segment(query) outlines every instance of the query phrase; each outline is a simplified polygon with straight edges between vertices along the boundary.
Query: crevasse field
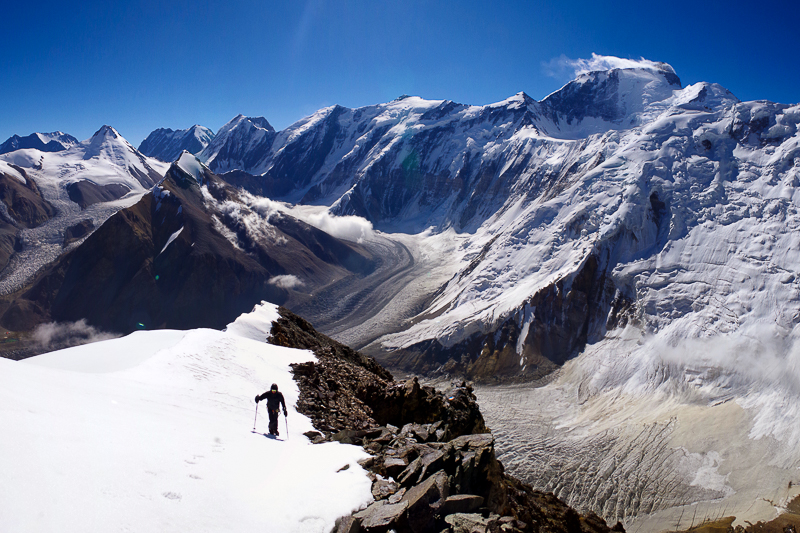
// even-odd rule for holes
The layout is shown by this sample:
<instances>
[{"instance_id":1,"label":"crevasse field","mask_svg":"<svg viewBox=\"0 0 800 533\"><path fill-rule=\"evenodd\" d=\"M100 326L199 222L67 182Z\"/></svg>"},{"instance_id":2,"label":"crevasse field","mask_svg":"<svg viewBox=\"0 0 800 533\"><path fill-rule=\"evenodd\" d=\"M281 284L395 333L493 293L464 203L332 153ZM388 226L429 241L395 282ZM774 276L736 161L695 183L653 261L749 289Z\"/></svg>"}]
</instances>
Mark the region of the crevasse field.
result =
<instances>
[{"instance_id":1,"label":"crevasse field","mask_svg":"<svg viewBox=\"0 0 800 533\"><path fill-rule=\"evenodd\" d=\"M263 342L278 311L268 303L239 318L224 331L209 330L137 332L126 337L45 354L20 362L0 359L0 502L0 529L4 531L118 532L221 531L330 532L336 518L372 500L369 480L357 461L367 456L362 448L334 443L312 445L302 433L313 429L310 420L294 411L299 391L290 373L290 363L314 360L311 352L272 346ZM288 403L288 436L284 420L280 420L281 440L274 440L252 431L255 410L254 397L276 382ZM266 405L260 404L257 430L267 432Z\"/></svg>"}]
</instances>

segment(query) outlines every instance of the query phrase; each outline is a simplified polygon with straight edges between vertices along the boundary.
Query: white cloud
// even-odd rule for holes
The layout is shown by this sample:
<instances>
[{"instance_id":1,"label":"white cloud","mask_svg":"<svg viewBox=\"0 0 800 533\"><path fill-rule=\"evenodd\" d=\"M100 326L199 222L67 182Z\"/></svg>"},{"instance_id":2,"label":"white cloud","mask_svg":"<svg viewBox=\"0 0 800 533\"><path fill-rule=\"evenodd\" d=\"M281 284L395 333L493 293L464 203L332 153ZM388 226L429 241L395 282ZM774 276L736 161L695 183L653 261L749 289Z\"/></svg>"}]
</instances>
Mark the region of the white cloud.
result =
<instances>
[{"instance_id":1,"label":"white cloud","mask_svg":"<svg viewBox=\"0 0 800 533\"><path fill-rule=\"evenodd\" d=\"M592 53L592 57L587 59L571 59L564 55L552 59L542 65L545 74L554 78L574 77L587 72L629 68L645 68L661 70L675 74L673 67L666 63L648 60L642 57L638 59L629 59L612 56L606 56Z\"/></svg>"},{"instance_id":2,"label":"white cloud","mask_svg":"<svg viewBox=\"0 0 800 533\"><path fill-rule=\"evenodd\" d=\"M335 237L346 240L358 242L362 242L372 236L373 232L373 228L372 223L362 217L354 216L335 216L326 211L309 215L305 217L305 221L310 224Z\"/></svg>"},{"instance_id":3,"label":"white cloud","mask_svg":"<svg viewBox=\"0 0 800 533\"><path fill-rule=\"evenodd\" d=\"M272 277L269 281L270 284L275 285L281 288L286 289L292 289L298 287L300 287L304 285L300 279L293 275L281 275Z\"/></svg>"},{"instance_id":4,"label":"white cloud","mask_svg":"<svg viewBox=\"0 0 800 533\"><path fill-rule=\"evenodd\" d=\"M81 345L95 342L119 337L120 335L101 331L92 326L88 325L84 318L76 322L67 322L61 323L53 322L37 326L31 335L33 339L44 351L51 351L68 347Z\"/></svg>"},{"instance_id":5,"label":"white cloud","mask_svg":"<svg viewBox=\"0 0 800 533\"><path fill-rule=\"evenodd\" d=\"M252 236L258 234L262 237L276 239L274 228L269 223L269 219L274 215L287 214L319 229L337 238L357 242L361 242L372 237L373 233L372 223L362 217L354 216L335 216L324 210L317 212L310 212L302 206L293 207L281 202L275 201L268 198L255 196L246 192L241 193L242 200L252 211L244 214L240 204L233 202L216 202L210 194L204 191L206 202L215 202L218 209L235 219L240 221L245 225Z\"/></svg>"}]
</instances>

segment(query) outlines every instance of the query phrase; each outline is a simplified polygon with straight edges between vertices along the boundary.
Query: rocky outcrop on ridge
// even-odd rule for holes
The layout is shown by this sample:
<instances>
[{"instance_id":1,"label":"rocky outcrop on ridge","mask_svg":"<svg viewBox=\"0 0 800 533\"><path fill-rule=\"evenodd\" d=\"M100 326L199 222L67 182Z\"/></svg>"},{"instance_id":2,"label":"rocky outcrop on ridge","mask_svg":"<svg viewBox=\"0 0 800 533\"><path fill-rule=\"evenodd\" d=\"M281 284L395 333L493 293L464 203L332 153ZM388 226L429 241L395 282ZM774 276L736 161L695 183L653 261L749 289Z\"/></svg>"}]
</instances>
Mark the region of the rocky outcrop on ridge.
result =
<instances>
[{"instance_id":1,"label":"rocky outcrop on ridge","mask_svg":"<svg viewBox=\"0 0 800 533\"><path fill-rule=\"evenodd\" d=\"M372 456L361 463L372 480L373 504L337 520L336 533L377 532L419 532L436 531L456 533L537 532L602 533L625 530L619 524L612 529L596 514L581 515L551 494L539 492L506 473L495 455L494 439L485 424L471 387L465 383L455 383L445 393L420 384L416 378L398 382L375 361L315 331L309 322L280 307L281 318L274 323L268 343L312 350L318 361L291 365L300 389L297 410L310 417L317 431L305 434L315 443L333 441L361 446Z\"/></svg>"},{"instance_id":2,"label":"rocky outcrop on ridge","mask_svg":"<svg viewBox=\"0 0 800 533\"><path fill-rule=\"evenodd\" d=\"M316 428L328 436L344 430L362 430L381 425L403 426L406 422L431 423L438 422L443 437L450 438L465 434L486 432L487 430L471 389L465 386L455 390L446 397L431 387L420 385L416 379L399 382L372 358L364 355L316 331L310 323L281 306L281 317L273 326L269 342L278 345L313 350L318 361L293 365L293 373L300 386L298 410L311 418Z\"/></svg>"}]
</instances>

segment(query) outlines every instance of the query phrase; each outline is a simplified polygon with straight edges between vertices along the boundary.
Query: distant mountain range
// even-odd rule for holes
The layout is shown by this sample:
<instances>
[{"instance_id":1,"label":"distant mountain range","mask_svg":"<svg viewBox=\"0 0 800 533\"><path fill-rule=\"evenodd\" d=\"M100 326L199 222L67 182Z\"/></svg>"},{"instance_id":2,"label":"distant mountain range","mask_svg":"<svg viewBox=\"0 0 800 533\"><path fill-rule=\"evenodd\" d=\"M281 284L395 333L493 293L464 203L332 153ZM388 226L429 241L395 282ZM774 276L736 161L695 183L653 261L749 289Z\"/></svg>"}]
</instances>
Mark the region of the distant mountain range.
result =
<instances>
[{"instance_id":1,"label":"distant mountain range","mask_svg":"<svg viewBox=\"0 0 800 533\"><path fill-rule=\"evenodd\" d=\"M0 145L0 154L11 152L20 149L26 149L30 148L45 152L55 152L65 150L73 145L78 144L78 140L67 134L58 131L50 133L34 133L25 137L14 135Z\"/></svg>"},{"instance_id":2,"label":"distant mountain range","mask_svg":"<svg viewBox=\"0 0 800 533\"><path fill-rule=\"evenodd\" d=\"M152 131L137 149L143 154L166 162L175 161L183 151L195 154L204 149L214 137L213 130L197 125L184 130L174 130L166 128L162 128Z\"/></svg>"}]
</instances>

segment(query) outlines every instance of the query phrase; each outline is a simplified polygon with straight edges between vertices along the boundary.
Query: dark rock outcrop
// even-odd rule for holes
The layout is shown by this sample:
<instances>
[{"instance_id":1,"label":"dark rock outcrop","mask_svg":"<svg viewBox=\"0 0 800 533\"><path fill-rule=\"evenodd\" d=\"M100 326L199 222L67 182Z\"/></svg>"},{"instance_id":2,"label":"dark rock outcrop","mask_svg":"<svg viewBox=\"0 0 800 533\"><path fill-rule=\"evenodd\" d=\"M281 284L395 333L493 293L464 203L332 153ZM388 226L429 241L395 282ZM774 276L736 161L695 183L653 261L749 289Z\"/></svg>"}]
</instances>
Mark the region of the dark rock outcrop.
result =
<instances>
[{"instance_id":1,"label":"dark rock outcrop","mask_svg":"<svg viewBox=\"0 0 800 533\"><path fill-rule=\"evenodd\" d=\"M79 222L65 229L64 242L65 246L82 238L94 229L94 223L90 218Z\"/></svg>"},{"instance_id":2,"label":"dark rock outcrop","mask_svg":"<svg viewBox=\"0 0 800 533\"><path fill-rule=\"evenodd\" d=\"M399 427L410 421L421 423L439 422L442 435L449 437L469 433L487 431L471 389L465 386L454 389L447 398L430 387L420 385L416 379L396 384L391 374L374 360L318 332L306 321L284 308L280 308L281 318L274 324L269 342L278 345L313 350L317 356L318 361L292 365L293 373L300 386L301 393L298 402L298 410L311 418L316 428L330 435L346 430L362 430L376 426L393 424ZM364 435L344 434L336 440L348 439L358 444Z\"/></svg>"},{"instance_id":3,"label":"dark rock outcrop","mask_svg":"<svg viewBox=\"0 0 800 533\"><path fill-rule=\"evenodd\" d=\"M375 501L365 508L337 520L336 533L373 532L417 533L430 531L465 532L538 532L607 533L611 531L603 519L593 514L581 515L551 494L542 493L506 474L495 453L493 436L486 427L470 386L465 383L454 384L446 393L421 385L416 378L399 383L373 360L315 331L309 323L280 307L281 318L274 323L268 341L274 344L313 350L318 361L292 365L300 390L297 410L310 417L317 431L305 434L314 442L334 441L362 446L371 456L360 463L373 481L372 492ZM619 524L614 531L624 531Z\"/></svg>"},{"instance_id":4,"label":"dark rock outcrop","mask_svg":"<svg viewBox=\"0 0 800 533\"><path fill-rule=\"evenodd\" d=\"M6 206L9 215L14 218L11 222L25 228L33 228L42 224L55 215L56 211L52 204L45 200L36 184L27 174L23 168L11 164L11 167L25 179L24 183L15 177L0 172L0 199Z\"/></svg>"},{"instance_id":5,"label":"dark rock outcrop","mask_svg":"<svg viewBox=\"0 0 800 533\"><path fill-rule=\"evenodd\" d=\"M610 263L607 258L592 254L570 279L562 279L533 294L519 309L495 329L485 333L477 333L465 340L451 346L443 346L437 339L427 340L382 356L381 360L393 367L431 376L462 376L477 382L491 383L515 381L531 381L544 378L582 350L586 344L602 337L607 329L624 325L630 318L630 300L617 290L610 278ZM521 326L527 319L530 325L526 329ZM518 345L523 346L522 354L517 353Z\"/></svg>"},{"instance_id":6,"label":"dark rock outcrop","mask_svg":"<svg viewBox=\"0 0 800 533\"><path fill-rule=\"evenodd\" d=\"M78 204L83 209L93 204L112 201L121 198L130 192L130 188L122 184L118 184L98 185L88 180L71 183L66 187L70 200Z\"/></svg>"}]
</instances>

